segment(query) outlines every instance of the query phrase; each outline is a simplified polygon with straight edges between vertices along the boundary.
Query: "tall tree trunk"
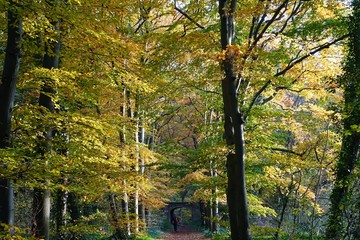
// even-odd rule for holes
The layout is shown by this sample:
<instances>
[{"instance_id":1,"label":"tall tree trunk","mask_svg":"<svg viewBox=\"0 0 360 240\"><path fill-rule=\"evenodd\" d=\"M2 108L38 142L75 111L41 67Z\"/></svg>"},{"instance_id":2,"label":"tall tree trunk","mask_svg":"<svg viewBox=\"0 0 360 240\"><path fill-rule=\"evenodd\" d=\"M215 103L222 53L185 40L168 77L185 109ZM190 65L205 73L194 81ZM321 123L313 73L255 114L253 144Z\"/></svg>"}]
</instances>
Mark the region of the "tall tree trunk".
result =
<instances>
[{"instance_id":1,"label":"tall tree trunk","mask_svg":"<svg viewBox=\"0 0 360 240\"><path fill-rule=\"evenodd\" d=\"M68 238L64 229L67 224L68 202L69 193L67 190L59 189L58 189L56 193L56 227L57 239L62 240L64 240ZM65 157L69 156L68 142L70 141L68 132L61 131L57 133L59 136L65 144L62 146L56 149L58 153ZM67 177L63 176L60 177L59 183L65 186L70 182ZM65 122L64 125L66 124Z\"/></svg>"},{"instance_id":2,"label":"tall tree trunk","mask_svg":"<svg viewBox=\"0 0 360 240\"><path fill-rule=\"evenodd\" d=\"M141 210L141 215L143 226L143 228L146 228L147 223L146 222L146 207L143 200L142 199ZM144 177L145 173L145 156L140 150L140 168L141 176ZM141 123L140 130L140 142L144 144L146 143L145 140L145 133L144 120L141 120L140 123Z\"/></svg>"},{"instance_id":3,"label":"tall tree trunk","mask_svg":"<svg viewBox=\"0 0 360 240\"><path fill-rule=\"evenodd\" d=\"M9 7L7 19L7 42L2 78L0 84L0 148L8 148L12 147L11 132L11 124L12 112L14 101L20 63L21 53L22 25L22 21L16 5L13 1L9 1ZM0 223L8 224L8 225L13 226L14 222L14 199L12 183L11 179L0 178ZM0 231L4 229L0 226Z\"/></svg>"},{"instance_id":4,"label":"tall tree trunk","mask_svg":"<svg viewBox=\"0 0 360 240\"><path fill-rule=\"evenodd\" d=\"M135 145L136 150L135 155L135 174L138 175L139 175L140 165L139 167L140 159L140 155L139 128L138 105L134 114L135 121L136 123L135 130ZM135 233L138 233L139 231L139 186L138 182L136 182L135 187L134 202L135 222ZM136 105L138 104L136 101Z\"/></svg>"},{"instance_id":5,"label":"tall tree trunk","mask_svg":"<svg viewBox=\"0 0 360 240\"><path fill-rule=\"evenodd\" d=\"M57 237L59 240L63 240L67 238L66 237L63 231L63 227L67 226L66 225L67 206L68 196L68 192L63 190L59 190L57 191L56 206L56 227Z\"/></svg>"},{"instance_id":6,"label":"tall tree trunk","mask_svg":"<svg viewBox=\"0 0 360 240\"><path fill-rule=\"evenodd\" d=\"M218 225L219 217L219 203L217 195L218 189L217 191L217 187L215 187L215 189L213 193L215 197L214 196L213 205L213 218L214 218L212 222L212 232L217 233L219 230L219 223Z\"/></svg>"},{"instance_id":7,"label":"tall tree trunk","mask_svg":"<svg viewBox=\"0 0 360 240\"><path fill-rule=\"evenodd\" d=\"M51 200L50 197L50 190L46 189L42 189L36 188L34 191L33 213L34 217L34 221L32 225L32 231L36 237L44 237L45 239L49 239L50 217ZM59 68L59 60L60 48L61 44L60 39L55 42L51 42L45 45L45 54L43 58L43 67L48 69L52 69ZM55 110L55 104L52 100L51 95L55 94L55 91L49 82L45 82L39 98L39 105L44 107L48 109L52 114ZM45 152L51 151L51 143L54 133L54 129L48 129L45 137L46 139L46 148L42 154L45 154ZM59 31L60 20L53 21L54 28Z\"/></svg>"},{"instance_id":8,"label":"tall tree trunk","mask_svg":"<svg viewBox=\"0 0 360 240\"><path fill-rule=\"evenodd\" d=\"M354 169L359 158L360 144L360 133L354 130L352 126L360 126L360 37L360 0L353 0L353 14L349 22L349 30L350 34L348 55L345 67L345 75L340 78L340 82L344 88L344 99L345 101L344 118L343 122L344 126L341 152L337 163L335 184L330 198L331 200L331 206L327 226L326 235L326 239L343 239L342 233L344 221L343 213L347 206L347 199L351 198L351 190L349 187L352 181L351 177L354 173Z\"/></svg>"},{"instance_id":9,"label":"tall tree trunk","mask_svg":"<svg viewBox=\"0 0 360 240\"><path fill-rule=\"evenodd\" d=\"M114 238L115 236L115 239L127 239L127 237L125 233L121 227L120 226L120 222L118 216L119 212L118 214L117 200L115 195L113 194L109 194L108 197L109 202L110 206L111 224L115 227L115 231L113 235Z\"/></svg>"},{"instance_id":10,"label":"tall tree trunk","mask_svg":"<svg viewBox=\"0 0 360 240\"><path fill-rule=\"evenodd\" d=\"M77 221L80 217L80 211L79 204L77 200L76 195L72 192L71 191L68 195L68 201L70 217L70 221L73 223Z\"/></svg>"},{"instance_id":11,"label":"tall tree trunk","mask_svg":"<svg viewBox=\"0 0 360 240\"><path fill-rule=\"evenodd\" d=\"M212 190L212 196L210 199L210 204L211 208L210 215L211 223L210 230L215 233L218 232L218 216L219 212L218 205L218 199L217 194L218 190L216 185ZM213 115L214 111L210 109L210 111L205 111L204 118L204 124L207 125L212 125L213 123ZM214 163L212 159L209 162L210 175L213 179L217 177L217 172L216 163ZM205 132L205 136L209 136L209 132ZM209 117L207 116L209 112Z\"/></svg>"},{"instance_id":12,"label":"tall tree trunk","mask_svg":"<svg viewBox=\"0 0 360 240\"><path fill-rule=\"evenodd\" d=\"M32 227L31 231L33 235L40 238L49 239L50 216L50 191L48 190L35 189L33 195L33 218Z\"/></svg>"},{"instance_id":13,"label":"tall tree trunk","mask_svg":"<svg viewBox=\"0 0 360 240\"><path fill-rule=\"evenodd\" d=\"M73 192L69 192L68 195L68 204L70 219L70 223L72 224L76 224L76 222L80 217L80 210L78 201L75 194ZM75 232L70 232L70 240L74 240L78 239L77 237L77 233Z\"/></svg>"},{"instance_id":14,"label":"tall tree trunk","mask_svg":"<svg viewBox=\"0 0 360 240\"><path fill-rule=\"evenodd\" d=\"M210 203L211 209L211 226L210 228L212 232L218 232L218 219L219 215L218 202L218 196L217 198L218 192L216 185L215 187L212 191L212 196L210 200L211 204ZM215 171L213 168L214 167L211 167L211 176L213 177L217 177L216 169Z\"/></svg>"},{"instance_id":15,"label":"tall tree trunk","mask_svg":"<svg viewBox=\"0 0 360 240\"><path fill-rule=\"evenodd\" d=\"M125 213L125 219L127 223L126 232L127 236L131 236L131 230L129 218L129 198L127 190L127 183L125 178L123 181L124 190L122 202L123 210L124 215ZM127 109L129 93L127 90L126 86L123 85L123 102L121 106L120 107L120 113L124 119L125 118L131 113L127 110ZM122 149L122 156L125 160L126 156L126 149L125 151L126 145L126 126L124 125L122 129L119 134L120 134L120 145ZM128 167L126 162L124 162L123 169L125 171L126 171Z\"/></svg>"},{"instance_id":16,"label":"tall tree trunk","mask_svg":"<svg viewBox=\"0 0 360 240\"><path fill-rule=\"evenodd\" d=\"M246 194L245 171L245 152L244 129L244 124L243 115L238 106L238 94L236 86L237 79L231 59L226 59L221 63L225 73L225 77L222 81L222 89L225 123L224 128L225 132L224 134L228 147L234 150L228 152L227 159L227 175L228 179L227 192L227 202L228 206L231 232L231 238L234 240L246 240L250 239L250 235L248 215L248 207ZM235 40L235 31L234 16L237 0L228 1L224 0L219 0L219 11L221 23L221 45L223 50L227 52L227 47L231 45Z\"/></svg>"}]
</instances>

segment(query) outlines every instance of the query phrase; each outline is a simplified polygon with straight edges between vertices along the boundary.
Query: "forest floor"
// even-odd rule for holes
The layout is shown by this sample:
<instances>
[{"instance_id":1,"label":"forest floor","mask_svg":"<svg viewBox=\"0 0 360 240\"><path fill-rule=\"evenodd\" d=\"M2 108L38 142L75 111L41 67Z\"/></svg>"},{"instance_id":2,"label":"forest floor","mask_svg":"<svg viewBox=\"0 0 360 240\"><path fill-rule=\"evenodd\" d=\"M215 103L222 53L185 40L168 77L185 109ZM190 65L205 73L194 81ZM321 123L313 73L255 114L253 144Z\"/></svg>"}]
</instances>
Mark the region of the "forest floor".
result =
<instances>
[{"instance_id":1,"label":"forest floor","mask_svg":"<svg viewBox=\"0 0 360 240\"><path fill-rule=\"evenodd\" d=\"M187 226L182 226L180 225L177 232L173 231L161 234L159 237L159 239L164 240L208 240L212 238L205 237L202 232L197 231L189 229L189 227Z\"/></svg>"}]
</instances>

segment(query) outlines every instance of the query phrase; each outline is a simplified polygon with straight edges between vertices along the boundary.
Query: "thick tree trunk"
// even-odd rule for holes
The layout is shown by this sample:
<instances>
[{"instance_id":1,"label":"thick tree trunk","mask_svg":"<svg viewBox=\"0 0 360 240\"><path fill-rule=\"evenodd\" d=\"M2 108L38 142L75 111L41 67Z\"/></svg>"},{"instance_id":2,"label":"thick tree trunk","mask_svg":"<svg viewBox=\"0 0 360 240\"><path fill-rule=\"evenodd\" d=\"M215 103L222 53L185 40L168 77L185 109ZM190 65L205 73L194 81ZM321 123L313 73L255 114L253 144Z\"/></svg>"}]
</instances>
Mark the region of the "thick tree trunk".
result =
<instances>
[{"instance_id":1,"label":"thick tree trunk","mask_svg":"<svg viewBox=\"0 0 360 240\"><path fill-rule=\"evenodd\" d=\"M338 162L336 170L336 178L334 187L330 198L331 204L330 212L326 234L327 239L332 239L339 240L343 239L342 232L344 228L344 211L346 208L347 203L346 202L349 197L349 187L352 181L350 178L352 174L355 167L355 164L359 157L360 135L359 133L353 133L352 135L343 137L343 140L341 153Z\"/></svg>"},{"instance_id":2,"label":"thick tree trunk","mask_svg":"<svg viewBox=\"0 0 360 240\"><path fill-rule=\"evenodd\" d=\"M20 68L21 48L20 43L22 35L22 22L20 18L17 13L12 10L8 10L8 31L6 51L3 70L2 79L0 83L0 148L6 148L11 146L11 124L12 110L14 102L16 88L16 84L18 76L19 66Z\"/></svg>"},{"instance_id":3,"label":"thick tree trunk","mask_svg":"<svg viewBox=\"0 0 360 240\"><path fill-rule=\"evenodd\" d=\"M14 224L14 210L15 212L14 203L14 194L12 184L12 180L8 179L0 179L0 223L8 224L11 228L11 232L12 230L13 232L12 227ZM4 227L0 226L0 231L2 231Z\"/></svg>"},{"instance_id":4,"label":"thick tree trunk","mask_svg":"<svg viewBox=\"0 0 360 240\"><path fill-rule=\"evenodd\" d=\"M59 190L57 191L56 206L56 227L57 237L59 240L63 240L67 238L66 237L63 231L63 229L66 225L67 204L68 198L68 193L67 191Z\"/></svg>"},{"instance_id":5,"label":"thick tree trunk","mask_svg":"<svg viewBox=\"0 0 360 240\"><path fill-rule=\"evenodd\" d=\"M21 18L17 12L13 1L9 1L10 7L8 11L8 21L7 29L8 31L6 51L3 70L2 78L0 82L0 148L7 148L12 147L11 132L11 126L12 110L14 102L17 81L21 55L21 48L20 43L22 36L22 22ZM14 222L14 201L12 181L9 179L0 178L0 223L8 224L8 225L13 226ZM3 229L0 225L0 231Z\"/></svg>"},{"instance_id":6,"label":"thick tree trunk","mask_svg":"<svg viewBox=\"0 0 360 240\"><path fill-rule=\"evenodd\" d=\"M50 197L50 190L46 189L38 189L34 189L34 202L33 211L34 217L33 219L37 222L33 222L32 230L36 237L44 237L46 240L49 239L50 215L51 202ZM59 60L60 48L61 44L59 39L57 42L52 42L49 46L45 46L45 54L43 58L43 67L49 69L59 68ZM55 110L55 104L52 100L51 94L52 95L56 93L49 83L45 82L41 93L39 99L39 105L44 107L48 109L52 114ZM45 137L46 139L46 147L45 151L51 151L51 143L54 133L54 129L48 129ZM53 22L54 28L59 29L60 21Z\"/></svg>"},{"instance_id":7,"label":"thick tree trunk","mask_svg":"<svg viewBox=\"0 0 360 240\"><path fill-rule=\"evenodd\" d=\"M21 48L20 43L22 35L22 22L20 16L17 14L15 9L8 10L8 25L7 27L8 31L6 51L3 70L2 79L0 83L0 148L7 148L12 147L11 132L11 126L12 110L14 102L17 81L21 55ZM0 223L4 223L13 226L14 222L14 199L12 183L11 179L6 179L0 178ZM13 2L10 0L10 6L15 7ZM3 229L0 225L0 231Z\"/></svg>"},{"instance_id":8,"label":"thick tree trunk","mask_svg":"<svg viewBox=\"0 0 360 240\"><path fill-rule=\"evenodd\" d=\"M231 59L225 59L222 65L225 73L225 77L222 81L222 91L224 108L225 126L224 124L226 142L228 147L233 149L227 154L227 174L228 178L227 195L227 200L229 211L231 234L232 240L246 240L250 239L249 223L248 218L248 208L246 194L245 171L245 152L244 129L244 121L238 106L238 93L236 87L237 80ZM221 41L222 49L226 51L228 47L235 41L235 30L234 17L237 1L235 0L231 1L219 0L219 11L221 22Z\"/></svg>"},{"instance_id":9,"label":"thick tree trunk","mask_svg":"<svg viewBox=\"0 0 360 240\"><path fill-rule=\"evenodd\" d=\"M46 239L49 239L50 216L50 190L44 190L36 189L35 191L34 189L33 200L33 216L32 227L31 231L34 236Z\"/></svg>"},{"instance_id":10,"label":"thick tree trunk","mask_svg":"<svg viewBox=\"0 0 360 240\"><path fill-rule=\"evenodd\" d=\"M351 198L351 192L349 188L353 180L351 178L354 173L354 169L359 158L360 146L360 132L354 131L353 126L360 126L360 41L359 37L360 31L360 0L353 0L353 14L349 22L350 37L349 40L349 50L347 60L345 67L345 75L340 79L340 83L344 86L344 96L345 104L344 115L346 116L344 119L344 134L340 156L337 163L335 184L331 196L331 205L326 234L326 239L343 239L342 233L344 225L344 211L347 207L347 200Z\"/></svg>"}]
</instances>

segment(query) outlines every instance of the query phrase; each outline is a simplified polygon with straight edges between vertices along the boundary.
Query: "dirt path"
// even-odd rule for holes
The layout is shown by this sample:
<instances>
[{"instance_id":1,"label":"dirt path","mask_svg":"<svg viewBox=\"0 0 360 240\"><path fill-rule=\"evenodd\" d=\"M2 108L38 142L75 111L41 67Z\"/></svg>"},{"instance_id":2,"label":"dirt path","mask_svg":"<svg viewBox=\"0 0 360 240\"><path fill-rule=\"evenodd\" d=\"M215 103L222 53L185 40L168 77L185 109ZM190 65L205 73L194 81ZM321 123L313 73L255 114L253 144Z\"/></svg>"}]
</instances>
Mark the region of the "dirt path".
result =
<instances>
[{"instance_id":1,"label":"dirt path","mask_svg":"<svg viewBox=\"0 0 360 240\"><path fill-rule=\"evenodd\" d=\"M183 226L180 226L178 232L174 232L174 231L160 235L160 239L165 240L207 240L212 239L206 237L200 232L193 231Z\"/></svg>"}]
</instances>

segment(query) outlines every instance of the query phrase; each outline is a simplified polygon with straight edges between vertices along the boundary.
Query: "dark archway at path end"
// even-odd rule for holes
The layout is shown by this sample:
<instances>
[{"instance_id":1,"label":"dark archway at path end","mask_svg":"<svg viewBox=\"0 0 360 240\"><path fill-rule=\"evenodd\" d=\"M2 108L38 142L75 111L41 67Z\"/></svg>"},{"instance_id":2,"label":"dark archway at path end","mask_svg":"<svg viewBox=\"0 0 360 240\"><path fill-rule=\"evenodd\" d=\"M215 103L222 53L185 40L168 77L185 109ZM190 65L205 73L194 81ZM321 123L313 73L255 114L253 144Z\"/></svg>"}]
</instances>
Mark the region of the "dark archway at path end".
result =
<instances>
[{"instance_id":1,"label":"dark archway at path end","mask_svg":"<svg viewBox=\"0 0 360 240\"><path fill-rule=\"evenodd\" d=\"M191 219L193 222L200 221L201 217L199 204L188 202L166 202L167 205L164 208L164 212L167 217L168 221L170 222L173 215L174 215L174 211L178 209L185 208L191 211Z\"/></svg>"}]
</instances>

